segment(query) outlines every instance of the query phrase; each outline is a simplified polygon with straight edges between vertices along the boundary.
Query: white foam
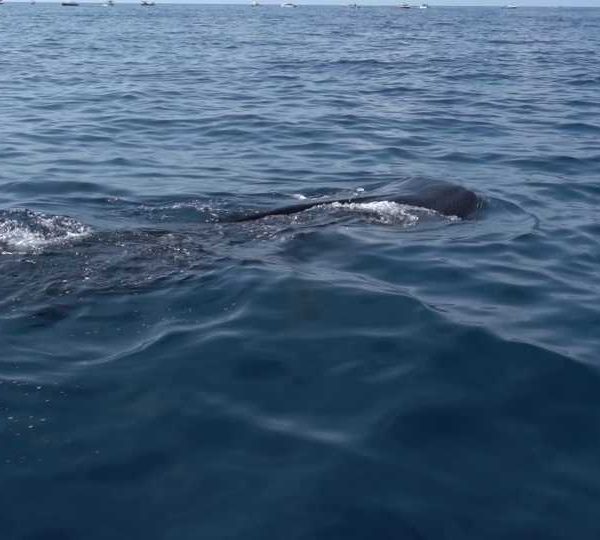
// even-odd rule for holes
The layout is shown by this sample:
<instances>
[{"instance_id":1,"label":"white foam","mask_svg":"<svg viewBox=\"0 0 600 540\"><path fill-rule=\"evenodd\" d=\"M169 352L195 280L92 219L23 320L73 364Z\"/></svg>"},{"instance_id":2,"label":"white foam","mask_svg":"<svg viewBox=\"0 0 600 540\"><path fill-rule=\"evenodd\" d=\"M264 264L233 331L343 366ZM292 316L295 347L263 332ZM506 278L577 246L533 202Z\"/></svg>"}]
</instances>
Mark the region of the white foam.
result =
<instances>
[{"instance_id":1,"label":"white foam","mask_svg":"<svg viewBox=\"0 0 600 540\"><path fill-rule=\"evenodd\" d=\"M0 253L6 254L36 251L46 247L85 237L91 232L91 228L70 217L42 214L30 210L15 209L0 213Z\"/></svg>"},{"instance_id":2,"label":"white foam","mask_svg":"<svg viewBox=\"0 0 600 540\"><path fill-rule=\"evenodd\" d=\"M438 213L430 209L412 206L389 201L373 201L375 202L357 203L341 203L337 202L331 203L331 207L370 215L376 218L383 223L402 223L406 225L411 225L416 224L423 215L438 215Z\"/></svg>"}]
</instances>

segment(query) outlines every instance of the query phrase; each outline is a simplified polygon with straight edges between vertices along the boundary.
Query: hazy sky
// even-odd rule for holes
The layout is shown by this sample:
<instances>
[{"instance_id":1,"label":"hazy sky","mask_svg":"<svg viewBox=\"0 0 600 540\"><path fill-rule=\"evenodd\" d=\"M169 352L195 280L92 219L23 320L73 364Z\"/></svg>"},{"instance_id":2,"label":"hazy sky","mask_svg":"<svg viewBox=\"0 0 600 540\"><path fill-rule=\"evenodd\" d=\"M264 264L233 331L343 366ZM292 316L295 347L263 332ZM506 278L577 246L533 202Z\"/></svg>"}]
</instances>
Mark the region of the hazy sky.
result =
<instances>
[{"instance_id":1,"label":"hazy sky","mask_svg":"<svg viewBox=\"0 0 600 540\"><path fill-rule=\"evenodd\" d=\"M318 4L347 4L352 1L356 1L362 5L396 5L405 2L416 5L424 1L431 6L493 6L504 5L510 3L520 6L547 6L551 7L564 6L564 7L575 6L600 7L600 0L506 0L398 0L293 0L295 3L303 5ZM251 0L159 0L155 0L159 3L236 4L250 4ZM258 0L263 4L280 4L282 0ZM120 0L124 2L132 0Z\"/></svg>"},{"instance_id":2,"label":"hazy sky","mask_svg":"<svg viewBox=\"0 0 600 540\"><path fill-rule=\"evenodd\" d=\"M418 4L424 1L431 6L439 5L454 6L496 6L511 3L521 6L548 6L552 7L561 6L577 6L600 7L600 0L507 0L505 1L501 0L354 0L363 5L396 5L405 1L412 4ZM159 3L191 3L214 4L250 4L251 0L155 0ZM351 0L294 0L296 3L304 5L315 4L348 4ZM282 0L258 0L263 4L279 4ZM124 2L132 0L120 0Z\"/></svg>"},{"instance_id":3,"label":"hazy sky","mask_svg":"<svg viewBox=\"0 0 600 540\"><path fill-rule=\"evenodd\" d=\"M510 3L520 6L548 6L552 7L561 6L577 6L600 7L600 0L509 0L505 1L499 0L424 0L431 6L439 5L462 6L494 6L503 5ZM194 3L217 4L249 4L251 0L245 1L239 0L155 0L161 3ZM299 4L347 4L351 0L293 0ZM356 0L363 5L393 5L403 3L404 0ZM277 4L282 3L278 0L258 0L263 4ZM414 4L420 4L421 0L405 0L409 3Z\"/></svg>"},{"instance_id":4,"label":"hazy sky","mask_svg":"<svg viewBox=\"0 0 600 540\"><path fill-rule=\"evenodd\" d=\"M600 0L293 0L297 4L302 5L321 4L346 4L355 1L362 5L397 5L405 1L411 4L417 5L422 2L426 2L431 6L499 6L511 3L518 6L569 7L579 6L584 7L600 7ZM250 4L252 0L154 0L159 4ZM259 0L262 5L278 5L284 0ZM118 3L139 3L139 0L114 0ZM78 0L83 3L90 2L98 3L103 0ZM61 0L37 0L41 2L49 1L58 4ZM30 0L11 0L14 2Z\"/></svg>"},{"instance_id":5,"label":"hazy sky","mask_svg":"<svg viewBox=\"0 0 600 540\"><path fill-rule=\"evenodd\" d=\"M503 0L389 0L293 0L295 3L304 5L315 4L347 4L351 1L356 1L362 5L396 5L405 2L417 5L423 1L427 2L430 6L442 5L451 6L494 6L503 5L510 3L520 6L548 6L552 7L561 6L577 6L600 7L600 0ZM192 3L215 4L250 4L251 0L155 0L159 3ZM282 0L258 0L263 4L280 4ZM120 0L124 2L132 0Z\"/></svg>"}]
</instances>

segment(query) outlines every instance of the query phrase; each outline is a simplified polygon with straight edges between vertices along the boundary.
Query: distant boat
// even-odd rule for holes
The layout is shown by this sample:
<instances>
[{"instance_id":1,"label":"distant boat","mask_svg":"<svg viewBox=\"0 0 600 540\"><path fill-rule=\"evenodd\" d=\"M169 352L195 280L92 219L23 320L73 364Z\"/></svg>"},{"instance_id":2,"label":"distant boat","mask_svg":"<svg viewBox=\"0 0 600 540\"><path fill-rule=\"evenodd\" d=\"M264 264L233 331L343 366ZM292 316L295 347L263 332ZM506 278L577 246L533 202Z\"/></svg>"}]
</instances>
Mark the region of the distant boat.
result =
<instances>
[{"instance_id":1,"label":"distant boat","mask_svg":"<svg viewBox=\"0 0 600 540\"><path fill-rule=\"evenodd\" d=\"M507 4L507 5L503 7L506 9L516 9L517 7L516 5L512 4Z\"/></svg>"},{"instance_id":2,"label":"distant boat","mask_svg":"<svg viewBox=\"0 0 600 540\"><path fill-rule=\"evenodd\" d=\"M251 7L259 7L260 5L261 4L257 1L259 0L253 0L251 4Z\"/></svg>"},{"instance_id":3,"label":"distant boat","mask_svg":"<svg viewBox=\"0 0 600 540\"><path fill-rule=\"evenodd\" d=\"M106 2L104 4L105 7L113 7L115 4L114 0L106 0Z\"/></svg>"},{"instance_id":4,"label":"distant boat","mask_svg":"<svg viewBox=\"0 0 600 540\"><path fill-rule=\"evenodd\" d=\"M297 6L297 5L290 1L287 1L280 4L281 7L286 8L296 8Z\"/></svg>"},{"instance_id":5,"label":"distant boat","mask_svg":"<svg viewBox=\"0 0 600 540\"><path fill-rule=\"evenodd\" d=\"M359 4L355 3L351 3L347 5L347 7L356 9L360 8Z\"/></svg>"},{"instance_id":6,"label":"distant boat","mask_svg":"<svg viewBox=\"0 0 600 540\"><path fill-rule=\"evenodd\" d=\"M402 9L410 9L411 7L411 5L407 3L403 3L398 6L398 7Z\"/></svg>"},{"instance_id":7,"label":"distant boat","mask_svg":"<svg viewBox=\"0 0 600 540\"><path fill-rule=\"evenodd\" d=\"M424 3L419 5L419 9L427 9L429 8L428 4L427 4Z\"/></svg>"},{"instance_id":8,"label":"distant boat","mask_svg":"<svg viewBox=\"0 0 600 540\"><path fill-rule=\"evenodd\" d=\"M154 6L155 4L154 0L141 0L141 6Z\"/></svg>"},{"instance_id":9,"label":"distant boat","mask_svg":"<svg viewBox=\"0 0 600 540\"><path fill-rule=\"evenodd\" d=\"M5 3L4 0L0 0L0 5L1 5Z\"/></svg>"},{"instance_id":10,"label":"distant boat","mask_svg":"<svg viewBox=\"0 0 600 540\"><path fill-rule=\"evenodd\" d=\"M75 0L64 0L61 2L61 6L70 7L74 7L79 6L79 3Z\"/></svg>"}]
</instances>

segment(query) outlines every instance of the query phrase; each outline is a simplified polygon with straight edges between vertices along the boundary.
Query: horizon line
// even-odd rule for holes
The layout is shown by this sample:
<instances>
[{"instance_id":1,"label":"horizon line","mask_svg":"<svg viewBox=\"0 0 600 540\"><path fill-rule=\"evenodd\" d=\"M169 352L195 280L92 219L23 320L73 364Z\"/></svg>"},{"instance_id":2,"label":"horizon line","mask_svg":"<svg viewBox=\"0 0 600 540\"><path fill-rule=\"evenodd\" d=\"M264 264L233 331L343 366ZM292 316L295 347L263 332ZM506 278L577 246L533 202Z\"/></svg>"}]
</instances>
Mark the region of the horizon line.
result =
<instances>
[{"instance_id":1,"label":"horizon line","mask_svg":"<svg viewBox=\"0 0 600 540\"><path fill-rule=\"evenodd\" d=\"M401 0L391 0L381 3L367 0L366 2L344 0L325 2L310 0L306 1L296 0L293 2L299 6L325 6L346 7L350 4L356 4L362 7L394 7L403 4L408 4L412 6L417 6L424 3L430 7L443 8L487 8L504 7L508 5L512 5L518 8L591 8L600 9L600 5L596 3L587 3L569 4L560 2L556 3L540 3L530 0L523 3L510 2L461 4L448 3L412 2L405 2ZM245 1L236 0L220 2L196 0L184 1L155 0L156 4L167 5L193 5L216 6L251 6L251 0ZM283 0L268 0L259 3L261 7L273 6L278 8ZM0 0L3 5L10 4L31 4L33 0ZM77 0L78 4L86 5L104 4L105 0ZM115 0L115 4L140 5L140 0ZM61 4L61 0L34 0L36 4Z\"/></svg>"}]
</instances>

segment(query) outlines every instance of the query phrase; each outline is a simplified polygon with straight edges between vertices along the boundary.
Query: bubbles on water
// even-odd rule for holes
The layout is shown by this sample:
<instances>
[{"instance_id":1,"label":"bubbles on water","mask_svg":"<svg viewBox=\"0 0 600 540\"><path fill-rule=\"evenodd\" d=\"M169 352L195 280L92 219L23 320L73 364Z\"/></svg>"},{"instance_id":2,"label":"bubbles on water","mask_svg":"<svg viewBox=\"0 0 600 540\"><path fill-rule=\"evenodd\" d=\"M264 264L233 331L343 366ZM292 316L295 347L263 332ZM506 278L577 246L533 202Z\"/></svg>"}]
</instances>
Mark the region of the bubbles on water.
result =
<instances>
[{"instance_id":1,"label":"bubbles on water","mask_svg":"<svg viewBox=\"0 0 600 540\"><path fill-rule=\"evenodd\" d=\"M384 224L394 224L408 226L415 226L424 216L441 216L436 212L429 209L402 204L390 201L382 201L355 203L344 203L334 202L327 206L336 209L342 209L347 211L354 212L373 218L376 222Z\"/></svg>"},{"instance_id":2,"label":"bubbles on water","mask_svg":"<svg viewBox=\"0 0 600 540\"><path fill-rule=\"evenodd\" d=\"M40 250L47 246L60 244L69 241L83 238L91 233L90 227L68 216L49 215L26 209L12 209L0 212L0 254L25 253Z\"/></svg>"}]
</instances>

